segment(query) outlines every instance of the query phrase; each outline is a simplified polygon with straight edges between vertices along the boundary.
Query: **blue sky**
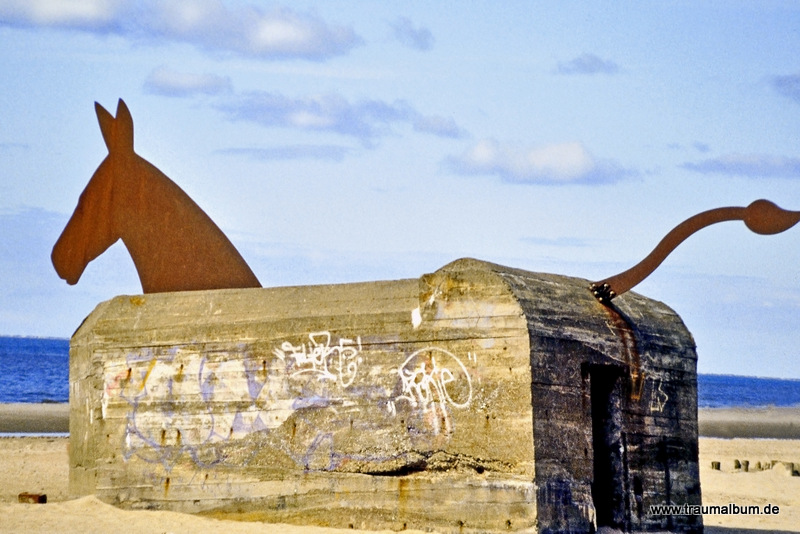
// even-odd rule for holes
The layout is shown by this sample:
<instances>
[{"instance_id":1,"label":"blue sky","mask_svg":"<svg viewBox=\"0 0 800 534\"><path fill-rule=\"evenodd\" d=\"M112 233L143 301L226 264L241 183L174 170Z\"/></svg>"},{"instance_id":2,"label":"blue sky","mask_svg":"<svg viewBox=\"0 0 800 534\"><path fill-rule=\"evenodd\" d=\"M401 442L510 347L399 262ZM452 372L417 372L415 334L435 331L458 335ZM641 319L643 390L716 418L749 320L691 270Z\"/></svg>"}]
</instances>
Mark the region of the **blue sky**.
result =
<instances>
[{"instance_id":1,"label":"blue sky","mask_svg":"<svg viewBox=\"0 0 800 534\"><path fill-rule=\"evenodd\" d=\"M176 181L225 230L265 287L419 277L459 257L469 256L530 270L599 279L626 269L643 258L674 225L700 211L767 198L788 209L800 209L800 5L796 2L582 2L291 2L71 0L0 0L0 221L0 335L70 336L99 301L141 290L132 262L120 242L89 266L77 286L67 286L50 266L50 252L92 173L106 155L93 107L96 100L113 112L121 96L134 117L136 151ZM682 245L637 291L667 303L681 315L697 341L700 372L800 378L800 227L776 236L758 236L732 221L706 229Z\"/></svg>"}]
</instances>

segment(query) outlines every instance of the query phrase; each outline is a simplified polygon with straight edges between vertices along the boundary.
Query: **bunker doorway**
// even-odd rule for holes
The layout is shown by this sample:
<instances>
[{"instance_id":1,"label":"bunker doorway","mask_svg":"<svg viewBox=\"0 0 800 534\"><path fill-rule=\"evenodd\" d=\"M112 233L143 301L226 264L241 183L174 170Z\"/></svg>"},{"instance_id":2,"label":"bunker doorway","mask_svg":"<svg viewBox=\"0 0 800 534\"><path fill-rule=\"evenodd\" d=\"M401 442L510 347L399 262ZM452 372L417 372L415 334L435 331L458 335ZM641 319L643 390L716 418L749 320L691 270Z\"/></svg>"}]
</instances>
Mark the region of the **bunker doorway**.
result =
<instances>
[{"instance_id":1,"label":"bunker doorway","mask_svg":"<svg viewBox=\"0 0 800 534\"><path fill-rule=\"evenodd\" d=\"M589 367L591 406L593 454L593 472L592 495L596 513L597 526L625 530L628 523L625 484L627 477L627 461L622 422L622 407L625 391L624 371L621 367L606 365L593 365Z\"/></svg>"}]
</instances>

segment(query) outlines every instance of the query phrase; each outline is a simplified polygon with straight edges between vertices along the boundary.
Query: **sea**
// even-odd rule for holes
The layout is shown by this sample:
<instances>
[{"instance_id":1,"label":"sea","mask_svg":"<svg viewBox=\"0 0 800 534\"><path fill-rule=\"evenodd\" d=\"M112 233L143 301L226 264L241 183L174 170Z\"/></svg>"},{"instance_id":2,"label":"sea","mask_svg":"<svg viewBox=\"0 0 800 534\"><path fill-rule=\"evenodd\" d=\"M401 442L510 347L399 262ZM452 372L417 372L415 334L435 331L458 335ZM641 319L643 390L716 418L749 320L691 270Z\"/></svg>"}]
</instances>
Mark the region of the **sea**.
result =
<instances>
[{"instance_id":1,"label":"sea","mask_svg":"<svg viewBox=\"0 0 800 534\"><path fill-rule=\"evenodd\" d=\"M68 373L69 339L21 337L0 337L0 403L65 403L69 401L69 378ZM727 375L698 374L698 407L716 407L720 408L770 406L800 406L800 380Z\"/></svg>"}]
</instances>

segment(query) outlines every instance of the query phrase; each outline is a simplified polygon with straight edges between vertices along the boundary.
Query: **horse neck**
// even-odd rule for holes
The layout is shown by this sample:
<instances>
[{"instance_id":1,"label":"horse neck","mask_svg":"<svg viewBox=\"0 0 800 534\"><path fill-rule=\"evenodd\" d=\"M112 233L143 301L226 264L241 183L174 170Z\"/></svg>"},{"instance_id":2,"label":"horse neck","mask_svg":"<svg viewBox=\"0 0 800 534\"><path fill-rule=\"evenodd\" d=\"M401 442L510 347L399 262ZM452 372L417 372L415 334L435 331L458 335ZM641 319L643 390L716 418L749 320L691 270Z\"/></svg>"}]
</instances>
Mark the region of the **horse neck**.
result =
<instances>
[{"instance_id":1,"label":"horse neck","mask_svg":"<svg viewBox=\"0 0 800 534\"><path fill-rule=\"evenodd\" d=\"M125 179L129 185L120 196L120 209L116 220L120 235L135 264L145 293L235 287L260 287L256 277L224 234L186 193L158 169L143 159L137 157L137 163Z\"/></svg>"}]
</instances>

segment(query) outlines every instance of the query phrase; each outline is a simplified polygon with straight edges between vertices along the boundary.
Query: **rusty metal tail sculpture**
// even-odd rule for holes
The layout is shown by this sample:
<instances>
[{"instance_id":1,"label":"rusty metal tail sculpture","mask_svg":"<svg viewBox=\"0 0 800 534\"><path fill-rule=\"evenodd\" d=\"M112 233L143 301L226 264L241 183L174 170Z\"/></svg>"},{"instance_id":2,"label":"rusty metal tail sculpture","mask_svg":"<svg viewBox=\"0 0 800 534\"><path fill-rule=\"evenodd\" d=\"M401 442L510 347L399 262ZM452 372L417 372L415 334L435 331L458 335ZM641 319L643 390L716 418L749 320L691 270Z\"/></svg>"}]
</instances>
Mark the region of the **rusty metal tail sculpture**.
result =
<instances>
[{"instance_id":1,"label":"rusty metal tail sculpture","mask_svg":"<svg viewBox=\"0 0 800 534\"><path fill-rule=\"evenodd\" d=\"M53 249L51 258L58 275L70 284L76 284L87 265L119 239L125 244L137 269L144 293L211 289L260 287L258 280L234 246L206 214L173 182L154 166L136 154L133 145L133 124L130 112L123 101L119 99L116 118L96 102L95 107L102 135L109 152L92 177L81 195L75 210Z\"/></svg>"},{"instance_id":2,"label":"rusty metal tail sculpture","mask_svg":"<svg viewBox=\"0 0 800 534\"><path fill-rule=\"evenodd\" d=\"M726 207L709 210L690 217L670 231L647 257L633 267L619 274L591 284L589 289L601 303L607 304L615 297L630 290L653 272L676 247L691 235L704 227L720 222L734 220L742 220L749 229L758 234L767 235L780 233L794 226L800 219L800 212L785 210L767 200L760 199L755 201L745 208L741 207Z\"/></svg>"}]
</instances>

